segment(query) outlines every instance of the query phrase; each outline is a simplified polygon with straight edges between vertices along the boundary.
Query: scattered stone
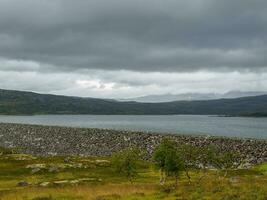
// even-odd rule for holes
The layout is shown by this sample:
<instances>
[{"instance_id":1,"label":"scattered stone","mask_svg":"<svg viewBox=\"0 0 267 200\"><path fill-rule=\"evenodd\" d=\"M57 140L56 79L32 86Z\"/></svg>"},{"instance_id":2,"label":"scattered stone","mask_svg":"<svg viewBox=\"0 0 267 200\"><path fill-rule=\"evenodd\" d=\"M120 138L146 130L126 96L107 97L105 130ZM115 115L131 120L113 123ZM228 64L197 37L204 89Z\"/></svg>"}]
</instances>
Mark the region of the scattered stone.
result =
<instances>
[{"instance_id":1,"label":"scattered stone","mask_svg":"<svg viewBox=\"0 0 267 200\"><path fill-rule=\"evenodd\" d=\"M52 183L48 182L43 182L39 184L39 186L44 187L46 187L50 185Z\"/></svg>"},{"instance_id":2,"label":"scattered stone","mask_svg":"<svg viewBox=\"0 0 267 200\"><path fill-rule=\"evenodd\" d=\"M0 131L1 135L0 140L0 146L7 147L17 147L22 149L22 153L40 156L95 156L103 156L101 157L109 156L113 153L119 151L132 145L138 146L143 149L148 153L147 159L150 159L156 146L160 143L163 138L169 138L177 141L178 145L183 144L189 144L201 147L209 145L216 145L222 152L233 151L241 155L241 159L246 159L248 164L243 167L249 167L249 165L267 162L267 140L253 139L244 139L208 136L195 136L168 134L161 134L145 132L139 132L121 131L100 129L75 128L32 125L12 124L0 123ZM73 167L75 164L71 162L70 157L64 160L65 167L71 167L67 165L69 164ZM75 166L76 167L86 167L81 164ZM102 160L99 164L103 164Z\"/></svg>"},{"instance_id":3,"label":"scattered stone","mask_svg":"<svg viewBox=\"0 0 267 200\"><path fill-rule=\"evenodd\" d=\"M248 162L250 161L243 163L237 168L242 169L248 169L252 168L252 162Z\"/></svg>"},{"instance_id":4,"label":"scattered stone","mask_svg":"<svg viewBox=\"0 0 267 200\"><path fill-rule=\"evenodd\" d=\"M39 168L33 168L31 171L32 174L34 174L42 170Z\"/></svg>"},{"instance_id":5,"label":"scattered stone","mask_svg":"<svg viewBox=\"0 0 267 200\"><path fill-rule=\"evenodd\" d=\"M70 184L77 184L81 181L77 180L72 180L71 179Z\"/></svg>"},{"instance_id":6,"label":"scattered stone","mask_svg":"<svg viewBox=\"0 0 267 200\"><path fill-rule=\"evenodd\" d=\"M68 184L74 185L84 182L102 182L102 179L98 178L83 178L79 179L67 180L62 180L50 182L42 182L38 184L38 186L43 187L47 187L51 185L52 184L59 186L64 185L70 185ZM26 184L23 182L21 182L21 185Z\"/></svg>"},{"instance_id":7,"label":"scattered stone","mask_svg":"<svg viewBox=\"0 0 267 200\"><path fill-rule=\"evenodd\" d=\"M30 155L24 154L10 154L5 156L6 159L19 160L24 160L28 161L38 159L35 157Z\"/></svg>"},{"instance_id":8,"label":"scattered stone","mask_svg":"<svg viewBox=\"0 0 267 200\"><path fill-rule=\"evenodd\" d=\"M18 182L17 186L21 187L25 187L29 185L30 184L26 181L22 181Z\"/></svg>"},{"instance_id":9,"label":"scattered stone","mask_svg":"<svg viewBox=\"0 0 267 200\"><path fill-rule=\"evenodd\" d=\"M95 163L100 164L104 163L105 164L110 164L110 161L108 160L95 160Z\"/></svg>"},{"instance_id":10,"label":"scattered stone","mask_svg":"<svg viewBox=\"0 0 267 200\"><path fill-rule=\"evenodd\" d=\"M32 165L27 165L26 168L33 169L37 169L35 168L41 169L45 169L46 168L46 164L30 164Z\"/></svg>"},{"instance_id":11,"label":"scattered stone","mask_svg":"<svg viewBox=\"0 0 267 200\"><path fill-rule=\"evenodd\" d=\"M57 166L53 166L49 168L48 171L51 172L59 172L60 171L58 167Z\"/></svg>"},{"instance_id":12,"label":"scattered stone","mask_svg":"<svg viewBox=\"0 0 267 200\"><path fill-rule=\"evenodd\" d=\"M74 169L81 168L87 168L87 166L82 164L83 163L64 164L66 163L59 163L55 164L35 164L27 165L26 168L28 169L32 169L32 171L31 171L33 174L38 172L42 170L48 170L48 172L61 172L59 171L69 168L67 169L74 168Z\"/></svg>"},{"instance_id":13,"label":"scattered stone","mask_svg":"<svg viewBox=\"0 0 267 200\"><path fill-rule=\"evenodd\" d=\"M60 181L54 181L53 183L56 185L64 185L69 183L69 180L62 180Z\"/></svg>"}]
</instances>

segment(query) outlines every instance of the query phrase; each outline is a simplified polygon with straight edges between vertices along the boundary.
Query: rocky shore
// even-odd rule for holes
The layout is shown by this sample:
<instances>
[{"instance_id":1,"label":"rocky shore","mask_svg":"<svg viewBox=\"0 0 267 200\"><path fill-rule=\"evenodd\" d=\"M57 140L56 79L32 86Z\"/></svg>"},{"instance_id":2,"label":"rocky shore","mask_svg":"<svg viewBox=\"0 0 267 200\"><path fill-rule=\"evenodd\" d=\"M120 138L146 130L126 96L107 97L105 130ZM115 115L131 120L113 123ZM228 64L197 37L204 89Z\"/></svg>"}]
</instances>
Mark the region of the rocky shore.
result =
<instances>
[{"instance_id":1,"label":"rocky shore","mask_svg":"<svg viewBox=\"0 0 267 200\"><path fill-rule=\"evenodd\" d=\"M266 162L267 160L267 140L247 139L239 139L219 137L197 136L162 134L138 132L120 131L101 129L75 128L50 126L12 124L0 123L0 146L7 147L19 147L24 153L43 156L59 155L70 156L76 155L83 156L108 156L131 145L136 145L146 150L151 155L156 146L157 146L164 137L168 137L175 140L180 144L192 144L198 146L203 146L212 144L217 146L222 151L234 151L241 154L251 164Z\"/></svg>"}]
</instances>

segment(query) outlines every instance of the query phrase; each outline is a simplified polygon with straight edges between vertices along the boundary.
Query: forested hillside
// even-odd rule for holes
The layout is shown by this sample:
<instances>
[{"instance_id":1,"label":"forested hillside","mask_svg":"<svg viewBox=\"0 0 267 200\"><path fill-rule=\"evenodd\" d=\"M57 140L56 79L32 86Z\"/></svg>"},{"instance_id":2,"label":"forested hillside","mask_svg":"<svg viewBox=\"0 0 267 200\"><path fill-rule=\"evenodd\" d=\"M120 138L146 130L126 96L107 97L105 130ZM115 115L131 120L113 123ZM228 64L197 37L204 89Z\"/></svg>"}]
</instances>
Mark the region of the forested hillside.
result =
<instances>
[{"instance_id":1,"label":"forested hillside","mask_svg":"<svg viewBox=\"0 0 267 200\"><path fill-rule=\"evenodd\" d=\"M161 103L149 103L127 102L121 102L113 100L90 98L71 97L46 94L39 94L30 92L26 92L9 90L0 90L0 114L12 114L14 115L25 114L29 115L34 114L143 114L147 115L160 114L164 115L173 114L190 114L225 115L266 116L267 110L267 95L251 97L246 97L234 99L224 99L200 101L180 101Z\"/></svg>"}]
</instances>

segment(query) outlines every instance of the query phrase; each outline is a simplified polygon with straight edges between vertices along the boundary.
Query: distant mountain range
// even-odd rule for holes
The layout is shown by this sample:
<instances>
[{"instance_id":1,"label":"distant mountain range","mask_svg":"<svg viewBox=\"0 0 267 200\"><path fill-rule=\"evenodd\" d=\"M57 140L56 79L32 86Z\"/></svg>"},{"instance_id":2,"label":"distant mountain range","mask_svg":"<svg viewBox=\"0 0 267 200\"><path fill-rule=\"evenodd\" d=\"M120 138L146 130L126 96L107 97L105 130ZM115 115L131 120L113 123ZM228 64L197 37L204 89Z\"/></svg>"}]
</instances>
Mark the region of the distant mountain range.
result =
<instances>
[{"instance_id":1,"label":"distant mountain range","mask_svg":"<svg viewBox=\"0 0 267 200\"><path fill-rule=\"evenodd\" d=\"M39 94L31 92L27 92L8 90L0 90L0 114L19 115L48 114L108 114L106 115L115 114L134 114L138 115L142 114L147 115L159 115L182 114L216 115L247 116L261 116L259 117L267 116L267 95L229 99L208 100L188 101L177 101L161 103L143 103L130 101L128 102L120 102L115 100L111 100L91 98L87 98L64 96L45 94Z\"/></svg>"},{"instance_id":2,"label":"distant mountain range","mask_svg":"<svg viewBox=\"0 0 267 200\"><path fill-rule=\"evenodd\" d=\"M254 96L258 96L267 94L267 92L251 92L233 91L229 91L231 92L223 93L224 94L216 93L192 93L172 94L152 95L143 96L134 98L123 99L119 99L119 101L128 101L145 102L149 102L153 103L162 102L183 101L187 101L204 100L223 99L224 98L236 98Z\"/></svg>"}]
</instances>

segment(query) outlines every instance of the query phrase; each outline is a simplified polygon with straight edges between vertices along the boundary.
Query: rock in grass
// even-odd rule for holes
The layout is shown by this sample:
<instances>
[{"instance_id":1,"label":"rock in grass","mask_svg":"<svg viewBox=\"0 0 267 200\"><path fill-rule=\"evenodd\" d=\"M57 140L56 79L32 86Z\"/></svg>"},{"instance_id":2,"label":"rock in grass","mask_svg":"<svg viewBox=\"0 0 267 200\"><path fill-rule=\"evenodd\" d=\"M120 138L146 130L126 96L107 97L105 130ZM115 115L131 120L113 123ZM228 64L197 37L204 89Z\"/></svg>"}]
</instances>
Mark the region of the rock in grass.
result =
<instances>
[{"instance_id":1,"label":"rock in grass","mask_svg":"<svg viewBox=\"0 0 267 200\"><path fill-rule=\"evenodd\" d=\"M81 179L66 180L56 181L52 182L56 185L61 185L72 184L76 184L84 182L102 182L102 179L98 178L100 179L96 178L79 178Z\"/></svg>"},{"instance_id":2,"label":"rock in grass","mask_svg":"<svg viewBox=\"0 0 267 200\"><path fill-rule=\"evenodd\" d=\"M71 179L70 184L77 184L81 182L78 180L72 180Z\"/></svg>"},{"instance_id":3,"label":"rock in grass","mask_svg":"<svg viewBox=\"0 0 267 200\"><path fill-rule=\"evenodd\" d=\"M32 165L27 165L26 168L29 169L39 168L40 169L45 169L46 168L46 164L30 164Z\"/></svg>"},{"instance_id":4,"label":"rock in grass","mask_svg":"<svg viewBox=\"0 0 267 200\"><path fill-rule=\"evenodd\" d=\"M29 161L37 159L37 158L31 155L23 154L8 154L10 155L6 155L5 158L11 160L22 160Z\"/></svg>"},{"instance_id":5,"label":"rock in grass","mask_svg":"<svg viewBox=\"0 0 267 200\"><path fill-rule=\"evenodd\" d=\"M39 168L33 168L31 171L32 174L34 174L42 170Z\"/></svg>"},{"instance_id":6,"label":"rock in grass","mask_svg":"<svg viewBox=\"0 0 267 200\"><path fill-rule=\"evenodd\" d=\"M56 166L52 166L47 170L50 172L59 172L60 171L58 167Z\"/></svg>"},{"instance_id":7,"label":"rock in grass","mask_svg":"<svg viewBox=\"0 0 267 200\"><path fill-rule=\"evenodd\" d=\"M56 185L65 185L69 183L69 180L62 180L60 181L54 181L53 183Z\"/></svg>"},{"instance_id":8,"label":"rock in grass","mask_svg":"<svg viewBox=\"0 0 267 200\"><path fill-rule=\"evenodd\" d=\"M30 184L26 181L22 181L18 182L17 186L21 187L25 187L29 185Z\"/></svg>"},{"instance_id":9,"label":"rock in grass","mask_svg":"<svg viewBox=\"0 0 267 200\"><path fill-rule=\"evenodd\" d=\"M50 185L52 183L48 182L43 182L39 184L39 186L44 187L46 187Z\"/></svg>"}]
</instances>

